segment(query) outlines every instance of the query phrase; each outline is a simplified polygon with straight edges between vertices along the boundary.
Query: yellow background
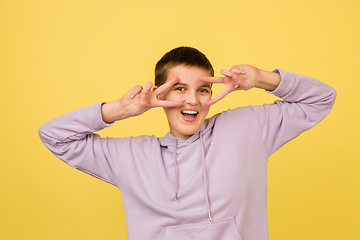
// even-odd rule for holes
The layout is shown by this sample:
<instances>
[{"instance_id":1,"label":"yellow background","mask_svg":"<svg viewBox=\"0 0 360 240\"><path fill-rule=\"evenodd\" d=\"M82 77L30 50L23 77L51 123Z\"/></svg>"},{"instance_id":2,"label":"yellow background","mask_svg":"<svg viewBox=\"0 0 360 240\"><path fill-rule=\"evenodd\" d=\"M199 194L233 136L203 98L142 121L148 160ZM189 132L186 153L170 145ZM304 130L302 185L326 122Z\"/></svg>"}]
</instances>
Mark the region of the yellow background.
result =
<instances>
[{"instance_id":1,"label":"yellow background","mask_svg":"<svg viewBox=\"0 0 360 240\"><path fill-rule=\"evenodd\" d=\"M235 64L247 63L269 71L277 67L293 72L314 77L336 88L339 97L330 116L313 129L286 145L271 157L268 166L268 214L270 238L276 240L360 239L360 149L359 145L360 101L359 57L360 53L360 2L356 0L275 0L271 1L259 0L246 1L236 0L133 1L37 0L32 1L0 0L0 66L1 94L0 211L0 239L126 239L126 227L120 191L114 187L69 167L51 154L42 144L37 134L38 128L48 120L77 108L104 101L115 100L136 84L152 81L155 62L168 50L181 45L193 46L204 52L212 62L216 73ZM139 117L125 120L99 133L103 136L122 137L132 135L152 134L161 137L169 130L162 109L154 109ZM261 90L233 93L211 108L210 115L226 109L244 105L272 102L275 98ZM215 86L216 93L222 88Z\"/></svg>"}]
</instances>

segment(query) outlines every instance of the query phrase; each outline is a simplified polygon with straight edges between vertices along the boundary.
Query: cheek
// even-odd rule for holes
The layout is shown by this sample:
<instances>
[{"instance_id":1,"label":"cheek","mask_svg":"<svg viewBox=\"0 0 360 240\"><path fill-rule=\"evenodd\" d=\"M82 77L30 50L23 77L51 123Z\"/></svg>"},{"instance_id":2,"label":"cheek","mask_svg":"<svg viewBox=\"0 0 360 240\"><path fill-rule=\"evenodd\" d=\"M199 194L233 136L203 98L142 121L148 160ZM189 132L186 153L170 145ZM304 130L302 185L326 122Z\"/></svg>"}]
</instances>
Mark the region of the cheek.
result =
<instances>
[{"instance_id":1,"label":"cheek","mask_svg":"<svg viewBox=\"0 0 360 240\"><path fill-rule=\"evenodd\" d=\"M206 104L211 100L211 96L210 95L201 99L201 104L204 110L208 109L207 110L211 107L210 106Z\"/></svg>"},{"instance_id":2,"label":"cheek","mask_svg":"<svg viewBox=\"0 0 360 240\"><path fill-rule=\"evenodd\" d=\"M184 96L180 94L168 94L164 100L173 101L183 101Z\"/></svg>"},{"instance_id":3,"label":"cheek","mask_svg":"<svg viewBox=\"0 0 360 240\"><path fill-rule=\"evenodd\" d=\"M206 115L207 115L210 109L210 106L205 105L207 106L203 108L204 110L205 113L206 111Z\"/></svg>"},{"instance_id":4,"label":"cheek","mask_svg":"<svg viewBox=\"0 0 360 240\"><path fill-rule=\"evenodd\" d=\"M177 115L178 110L175 108L165 108L165 112L167 116L167 118L171 120L172 119Z\"/></svg>"}]
</instances>

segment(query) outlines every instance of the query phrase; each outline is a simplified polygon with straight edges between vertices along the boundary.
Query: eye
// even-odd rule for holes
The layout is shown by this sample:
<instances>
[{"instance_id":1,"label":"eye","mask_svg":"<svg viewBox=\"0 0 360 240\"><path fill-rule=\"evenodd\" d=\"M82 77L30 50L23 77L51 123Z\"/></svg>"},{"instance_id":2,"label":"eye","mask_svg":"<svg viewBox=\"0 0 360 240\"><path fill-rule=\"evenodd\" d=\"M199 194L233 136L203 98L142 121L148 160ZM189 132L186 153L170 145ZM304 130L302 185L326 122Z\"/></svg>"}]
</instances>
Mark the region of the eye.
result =
<instances>
[{"instance_id":1,"label":"eye","mask_svg":"<svg viewBox=\"0 0 360 240\"><path fill-rule=\"evenodd\" d=\"M204 93L209 93L209 90L205 89L200 89L199 92Z\"/></svg>"},{"instance_id":2,"label":"eye","mask_svg":"<svg viewBox=\"0 0 360 240\"><path fill-rule=\"evenodd\" d=\"M186 89L183 87L178 87L173 90L177 91L184 91Z\"/></svg>"}]
</instances>

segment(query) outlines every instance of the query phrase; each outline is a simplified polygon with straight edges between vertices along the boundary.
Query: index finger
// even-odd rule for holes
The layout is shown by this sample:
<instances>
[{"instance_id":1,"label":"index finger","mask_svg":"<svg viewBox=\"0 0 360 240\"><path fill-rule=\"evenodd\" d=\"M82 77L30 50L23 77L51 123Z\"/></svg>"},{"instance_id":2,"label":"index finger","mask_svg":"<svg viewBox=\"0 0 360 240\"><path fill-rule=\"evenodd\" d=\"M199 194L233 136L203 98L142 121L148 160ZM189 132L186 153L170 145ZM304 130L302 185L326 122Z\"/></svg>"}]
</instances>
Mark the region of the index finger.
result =
<instances>
[{"instance_id":1,"label":"index finger","mask_svg":"<svg viewBox=\"0 0 360 240\"><path fill-rule=\"evenodd\" d=\"M224 81L225 77L199 77L199 80L204 82L215 83L224 83Z\"/></svg>"},{"instance_id":2,"label":"index finger","mask_svg":"<svg viewBox=\"0 0 360 240\"><path fill-rule=\"evenodd\" d=\"M184 104L183 103L182 101L171 101L163 100L159 100L157 106L160 107L178 107Z\"/></svg>"},{"instance_id":3,"label":"index finger","mask_svg":"<svg viewBox=\"0 0 360 240\"><path fill-rule=\"evenodd\" d=\"M229 90L225 88L226 89L224 89L214 97L210 100L209 101L207 104L210 105L212 105L224 98L225 96L231 92L230 90L229 92Z\"/></svg>"},{"instance_id":4,"label":"index finger","mask_svg":"<svg viewBox=\"0 0 360 240\"><path fill-rule=\"evenodd\" d=\"M155 90L154 91L157 95L163 92L172 86L176 83L180 81L179 80L176 76L176 78L172 79L160 86Z\"/></svg>"}]
</instances>

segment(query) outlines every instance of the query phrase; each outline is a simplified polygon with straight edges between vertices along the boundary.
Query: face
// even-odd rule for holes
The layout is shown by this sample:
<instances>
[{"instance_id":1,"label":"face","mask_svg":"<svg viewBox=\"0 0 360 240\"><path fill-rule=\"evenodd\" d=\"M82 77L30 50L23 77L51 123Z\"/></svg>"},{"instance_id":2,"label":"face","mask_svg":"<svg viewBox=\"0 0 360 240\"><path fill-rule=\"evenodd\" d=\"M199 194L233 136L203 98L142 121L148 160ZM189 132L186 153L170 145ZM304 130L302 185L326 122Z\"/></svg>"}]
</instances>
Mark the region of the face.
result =
<instances>
[{"instance_id":1,"label":"face","mask_svg":"<svg viewBox=\"0 0 360 240\"><path fill-rule=\"evenodd\" d=\"M161 94L161 98L164 100L175 101L182 101L183 105L179 107L165 108L165 112L167 116L171 134L178 138L187 139L200 129L208 113L210 108L207 104L210 99L212 94L210 85L211 84L199 81L199 77L211 77L210 73L204 69L191 66L179 65L168 70L167 82L168 81L177 77L180 81Z\"/></svg>"}]
</instances>

